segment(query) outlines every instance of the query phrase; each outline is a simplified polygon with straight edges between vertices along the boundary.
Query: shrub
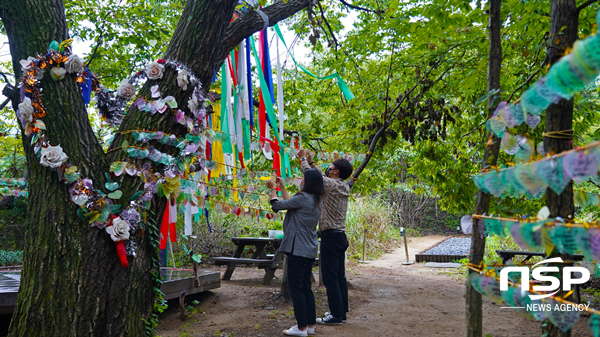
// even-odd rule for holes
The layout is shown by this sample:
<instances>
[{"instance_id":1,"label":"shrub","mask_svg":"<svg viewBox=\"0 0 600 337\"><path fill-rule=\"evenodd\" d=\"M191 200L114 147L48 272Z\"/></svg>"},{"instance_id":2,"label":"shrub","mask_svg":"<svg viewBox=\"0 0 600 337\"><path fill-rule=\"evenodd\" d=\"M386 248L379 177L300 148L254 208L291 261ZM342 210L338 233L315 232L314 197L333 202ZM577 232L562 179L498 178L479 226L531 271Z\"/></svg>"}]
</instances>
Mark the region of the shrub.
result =
<instances>
[{"instance_id":1,"label":"shrub","mask_svg":"<svg viewBox=\"0 0 600 337\"><path fill-rule=\"evenodd\" d=\"M383 195L383 199L388 201L391 206L391 210L394 215L393 220L396 226L402 226L417 231L422 234L454 234L460 223L460 215L453 214L440 210L437 205L438 199L427 195L417 194L409 190L405 190L398 188L386 190Z\"/></svg>"},{"instance_id":2,"label":"shrub","mask_svg":"<svg viewBox=\"0 0 600 337\"><path fill-rule=\"evenodd\" d=\"M377 196L372 196L368 197L359 197L349 202L346 224L346 232L349 241L348 256L352 259L362 259L364 232L366 228L367 231L366 246L366 259L372 259L391 249L399 238L399 230L393 226L392 209L389 203Z\"/></svg>"},{"instance_id":3,"label":"shrub","mask_svg":"<svg viewBox=\"0 0 600 337\"><path fill-rule=\"evenodd\" d=\"M0 266L5 266L18 265L22 264L23 256L23 252L21 251L10 251L0 250Z\"/></svg>"},{"instance_id":4,"label":"shrub","mask_svg":"<svg viewBox=\"0 0 600 337\"><path fill-rule=\"evenodd\" d=\"M0 234L0 250L22 250L24 247L25 230L27 222L28 199L24 197L19 197L17 198L12 198L0 211Z\"/></svg>"},{"instance_id":5,"label":"shrub","mask_svg":"<svg viewBox=\"0 0 600 337\"><path fill-rule=\"evenodd\" d=\"M492 264L502 264L502 260L495 251L497 250L513 250L520 251L522 250L519 246L510 235L503 238L496 235L488 235L486 238L486 243L484 259L483 263L487 265ZM535 263L544 259L541 257L533 257L527 263ZM514 259L520 259L519 261L523 259L523 256L519 256Z\"/></svg>"}]
</instances>

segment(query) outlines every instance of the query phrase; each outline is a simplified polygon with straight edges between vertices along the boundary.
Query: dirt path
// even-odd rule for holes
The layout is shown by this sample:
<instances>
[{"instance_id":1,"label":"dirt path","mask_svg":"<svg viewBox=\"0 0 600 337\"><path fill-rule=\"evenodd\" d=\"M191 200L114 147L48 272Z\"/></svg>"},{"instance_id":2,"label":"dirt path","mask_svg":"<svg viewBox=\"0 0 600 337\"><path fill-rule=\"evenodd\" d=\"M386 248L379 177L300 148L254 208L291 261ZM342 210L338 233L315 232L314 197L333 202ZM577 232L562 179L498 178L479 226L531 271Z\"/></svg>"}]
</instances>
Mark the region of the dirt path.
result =
<instances>
[{"instance_id":1,"label":"dirt path","mask_svg":"<svg viewBox=\"0 0 600 337\"><path fill-rule=\"evenodd\" d=\"M317 326L317 336L464 336L466 331L465 314L465 288L464 281L453 275L447 269L427 268L419 264L405 266L400 263L406 260L403 246L392 253L383 256L378 260L362 264L348 263L347 276L350 283L350 311L348 315L348 323L342 326ZM237 268L234 273L231 281L222 281L221 288L201 294L196 299L201 302L184 323L178 319L177 305L173 303L168 311L161 315L158 334L164 337L187 336L283 336L282 330L295 324L291 302L281 300L279 291L281 272L276 273L276 278L271 286L261 286L264 271L252 268ZM540 323L525 318L512 309L501 309L499 305L484 297L483 312L484 335L499 336L540 336ZM409 239L409 254L414 262L414 254L435 244L445 238L438 236ZM317 312L321 314L327 311L325 288L313 286L317 302ZM587 330L587 318L582 318L573 329L573 336L591 336ZM216 267L221 273L225 269Z\"/></svg>"}]
</instances>

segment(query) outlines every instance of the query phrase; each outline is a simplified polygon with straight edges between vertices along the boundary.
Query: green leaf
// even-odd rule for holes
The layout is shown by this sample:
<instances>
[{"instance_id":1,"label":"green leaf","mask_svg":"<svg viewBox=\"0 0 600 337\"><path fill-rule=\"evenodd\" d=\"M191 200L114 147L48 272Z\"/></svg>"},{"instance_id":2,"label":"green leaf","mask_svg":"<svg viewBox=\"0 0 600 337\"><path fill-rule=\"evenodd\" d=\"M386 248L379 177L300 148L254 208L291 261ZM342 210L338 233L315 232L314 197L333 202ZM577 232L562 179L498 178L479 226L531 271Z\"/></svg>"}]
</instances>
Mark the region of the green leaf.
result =
<instances>
[{"instance_id":1,"label":"green leaf","mask_svg":"<svg viewBox=\"0 0 600 337\"><path fill-rule=\"evenodd\" d=\"M144 191L137 191L131 198L132 202L133 201L137 200L143 195Z\"/></svg>"},{"instance_id":2,"label":"green leaf","mask_svg":"<svg viewBox=\"0 0 600 337\"><path fill-rule=\"evenodd\" d=\"M193 262L194 261L198 263L201 263L202 257L200 254L196 254L192 255Z\"/></svg>"},{"instance_id":3,"label":"green leaf","mask_svg":"<svg viewBox=\"0 0 600 337\"><path fill-rule=\"evenodd\" d=\"M477 99L475 105L479 105L487 101L489 97L495 95L500 92L500 89L494 89L490 91Z\"/></svg>"}]
</instances>

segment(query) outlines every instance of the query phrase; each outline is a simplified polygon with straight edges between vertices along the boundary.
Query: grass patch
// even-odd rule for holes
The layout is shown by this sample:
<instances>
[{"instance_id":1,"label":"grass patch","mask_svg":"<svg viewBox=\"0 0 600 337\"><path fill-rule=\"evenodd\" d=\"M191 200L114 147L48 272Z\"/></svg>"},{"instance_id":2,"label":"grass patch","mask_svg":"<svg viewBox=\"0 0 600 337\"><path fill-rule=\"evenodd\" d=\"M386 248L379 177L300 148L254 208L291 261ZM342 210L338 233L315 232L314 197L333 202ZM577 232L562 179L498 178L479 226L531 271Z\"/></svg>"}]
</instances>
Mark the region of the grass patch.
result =
<instances>
[{"instance_id":1,"label":"grass patch","mask_svg":"<svg viewBox=\"0 0 600 337\"><path fill-rule=\"evenodd\" d=\"M366 245L365 254L368 261L376 258L389 251L397 246L397 242L400 238L400 232L398 228L393 225L393 209L390 204L381 198L376 196L371 196L367 197L359 197L349 202L346 223L346 232L350 246L349 246L347 254L350 259L358 260L362 260L363 248L363 244L366 229Z\"/></svg>"}]
</instances>

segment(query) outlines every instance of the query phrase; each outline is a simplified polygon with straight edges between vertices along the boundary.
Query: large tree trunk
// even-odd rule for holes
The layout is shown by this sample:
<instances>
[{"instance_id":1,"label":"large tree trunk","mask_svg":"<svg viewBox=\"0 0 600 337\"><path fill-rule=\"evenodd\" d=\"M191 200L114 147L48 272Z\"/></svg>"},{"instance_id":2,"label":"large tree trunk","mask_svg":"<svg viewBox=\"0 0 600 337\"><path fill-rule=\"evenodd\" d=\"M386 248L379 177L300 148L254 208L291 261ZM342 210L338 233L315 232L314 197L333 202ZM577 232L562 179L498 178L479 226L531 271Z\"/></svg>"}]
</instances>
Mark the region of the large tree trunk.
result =
<instances>
[{"instance_id":1,"label":"large tree trunk","mask_svg":"<svg viewBox=\"0 0 600 337\"><path fill-rule=\"evenodd\" d=\"M500 80L502 57L502 52L500 31L501 27L501 0L491 0L489 4L489 22L490 52L488 66L488 83L487 88L488 92L496 89L500 89ZM469 337L478 337L482 336L483 329L482 324L482 295L473 288L467 277L466 286L466 315L467 331L466 335ZM481 220L475 220L472 233L472 239L469 257L469 262L475 265L479 265L483 260L485 249L485 237L479 231L479 227L476 222ZM500 147L499 139L490 134L488 138L494 142L490 145L486 146L482 163L482 168L486 168L493 165L496 165ZM483 214L488 212L491 195L478 190L475 210L475 214ZM493 114L495 107L493 106L494 98L498 95L492 95L488 100L488 119ZM469 269L469 275L476 272Z\"/></svg>"},{"instance_id":2,"label":"large tree trunk","mask_svg":"<svg viewBox=\"0 0 600 337\"><path fill-rule=\"evenodd\" d=\"M122 269L115 251L115 244L104 231L92 228L76 216L77 206L69 200L68 186L57 179L57 172L41 165L30 144L30 137L23 135L23 142L27 158L29 189L29 222L20 290L9 336L144 336L147 331L143 320L150 316L155 298L154 287L158 286L151 274L157 272L156 230L148 230L143 237L139 230L134 237L137 244L136 258L129 258L130 267ZM69 157L69 163L78 167L82 177L92 178L97 189L105 183L104 172L108 172L110 162L122 159L123 151L113 151L106 157L92 131L75 77L67 76L63 81L53 82L47 74L41 83L47 114L43 119L47 127L47 134L52 145L61 145ZM188 0L176 31L165 56L189 65L208 91L215 64L222 62L219 58L234 46L224 44L226 32L237 31L232 37L239 40L257 31L248 25L248 20L230 23L237 0ZM0 0L0 14L9 39L14 70L18 79L22 75L19 60L45 53L51 40L61 41L69 38L62 0ZM182 136L186 131L173 123L173 118L167 114L149 114L135 109L130 111L120 127L121 131L135 129L153 129ZM288 0L285 4L278 2L274 10L265 9L272 25L309 5L307 0ZM185 107L191 91L182 92L177 85L175 72L166 72L159 88L163 94L175 96L180 106ZM124 193L120 200L124 203L141 186L140 179L122 176L118 180ZM166 202L164 198L154 198L149 209L158 224ZM114 140L112 149L120 146L123 139L132 139L121 135ZM12 102L15 111L20 101L18 95L13 95ZM140 93L147 94L153 81L149 81ZM260 18L253 10L245 15Z\"/></svg>"},{"instance_id":3,"label":"large tree trunk","mask_svg":"<svg viewBox=\"0 0 600 337\"><path fill-rule=\"evenodd\" d=\"M551 7L551 20L550 35L547 45L547 61L551 65L557 62L564 54L566 49L571 47L577 38L578 22L578 13L575 0L552 0ZM573 106L573 100L563 99L556 104L550 105L546 112L546 121L545 132L572 130ZM546 203L550 211L550 217L562 217L566 219L573 217L574 213L573 187L571 181L560 195L548 188L546 195ZM569 150L573 147L570 139L547 137L543 138L546 153L558 153ZM563 332L548 321L543 329L547 336L560 336L564 337L571 336L571 331ZM565 260L572 260L572 256L561 255L556 251L550 256L561 256Z\"/></svg>"}]
</instances>

